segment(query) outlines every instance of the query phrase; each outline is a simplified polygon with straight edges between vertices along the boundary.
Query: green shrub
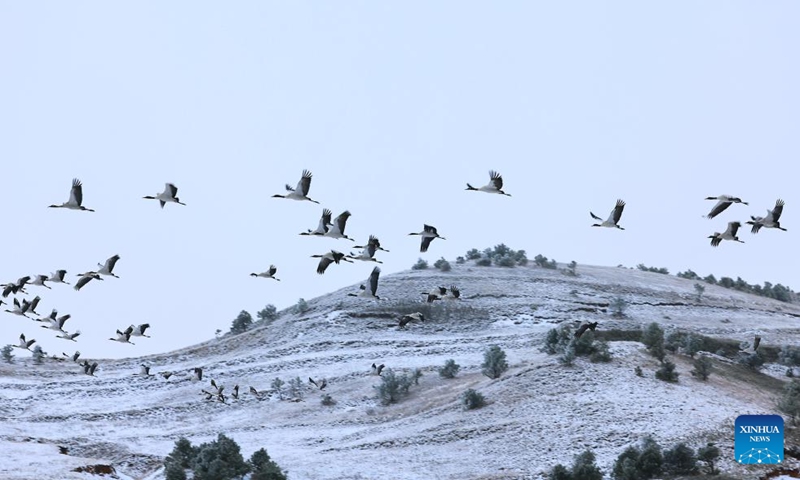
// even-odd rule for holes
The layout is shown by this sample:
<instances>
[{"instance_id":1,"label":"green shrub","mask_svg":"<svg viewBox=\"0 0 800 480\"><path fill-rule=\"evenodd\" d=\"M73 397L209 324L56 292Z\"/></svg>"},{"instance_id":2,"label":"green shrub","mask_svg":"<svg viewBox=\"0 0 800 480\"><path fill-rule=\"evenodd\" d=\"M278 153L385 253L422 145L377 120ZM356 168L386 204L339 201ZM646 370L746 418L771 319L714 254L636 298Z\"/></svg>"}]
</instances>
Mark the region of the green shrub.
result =
<instances>
[{"instance_id":1,"label":"green shrub","mask_svg":"<svg viewBox=\"0 0 800 480\"><path fill-rule=\"evenodd\" d=\"M706 355L702 355L693 361L693 370L691 371L691 375L696 377L701 380L706 381L712 373L713 369L713 364L710 358Z\"/></svg>"},{"instance_id":2,"label":"green shrub","mask_svg":"<svg viewBox=\"0 0 800 480\"><path fill-rule=\"evenodd\" d=\"M655 376L657 379L668 382L674 383L678 382L679 373L675 369L675 364L667 360L662 363L660 368L656 371Z\"/></svg>"},{"instance_id":3,"label":"green shrub","mask_svg":"<svg viewBox=\"0 0 800 480\"><path fill-rule=\"evenodd\" d=\"M480 393L473 389L469 389L461 395L461 402L465 410L470 410L480 408L484 406L486 402L484 396Z\"/></svg>"},{"instance_id":4,"label":"green shrub","mask_svg":"<svg viewBox=\"0 0 800 480\"><path fill-rule=\"evenodd\" d=\"M428 269L429 266L427 261L423 260L422 258L418 258L418 261L410 268L413 270L421 270Z\"/></svg>"},{"instance_id":5,"label":"green shrub","mask_svg":"<svg viewBox=\"0 0 800 480\"><path fill-rule=\"evenodd\" d=\"M668 473L674 475L693 475L697 470L697 459L694 450L681 441L663 453L663 458L664 470Z\"/></svg>"},{"instance_id":6,"label":"green shrub","mask_svg":"<svg viewBox=\"0 0 800 480\"><path fill-rule=\"evenodd\" d=\"M445 362L444 366L439 368L439 374L441 377L450 379L455 378L460 368L460 367L453 359L449 359Z\"/></svg>"},{"instance_id":7,"label":"green shrub","mask_svg":"<svg viewBox=\"0 0 800 480\"><path fill-rule=\"evenodd\" d=\"M286 474L281 469L270 457L263 447L259 450L254 452L248 462L251 473L250 480L286 480Z\"/></svg>"},{"instance_id":8,"label":"green shrub","mask_svg":"<svg viewBox=\"0 0 800 480\"><path fill-rule=\"evenodd\" d=\"M232 322L230 329L230 333L235 335L246 332L252 325L253 321L252 317L248 311L242 310L236 318Z\"/></svg>"},{"instance_id":9,"label":"green shrub","mask_svg":"<svg viewBox=\"0 0 800 480\"><path fill-rule=\"evenodd\" d=\"M442 257L434 263L434 268L435 268L443 272L446 272L451 271L451 266L449 262L443 257Z\"/></svg>"},{"instance_id":10,"label":"green shrub","mask_svg":"<svg viewBox=\"0 0 800 480\"><path fill-rule=\"evenodd\" d=\"M507 362L505 353L498 345L491 345L484 353L484 361L482 364L482 373L486 376L492 379L499 378L509 367Z\"/></svg>"},{"instance_id":11,"label":"green shrub","mask_svg":"<svg viewBox=\"0 0 800 480\"><path fill-rule=\"evenodd\" d=\"M374 387L378 390L378 396L383 405L387 405L398 402L403 396L407 394L409 389L413 382L413 379L404 374L402 375L396 375L392 369L385 369L381 376L381 384Z\"/></svg>"},{"instance_id":12,"label":"green shrub","mask_svg":"<svg viewBox=\"0 0 800 480\"><path fill-rule=\"evenodd\" d=\"M218 434L217 440L201 444L198 448L192 466L194 480L224 480L236 478L249 472L250 468L241 454L239 444L223 434Z\"/></svg>"}]
</instances>

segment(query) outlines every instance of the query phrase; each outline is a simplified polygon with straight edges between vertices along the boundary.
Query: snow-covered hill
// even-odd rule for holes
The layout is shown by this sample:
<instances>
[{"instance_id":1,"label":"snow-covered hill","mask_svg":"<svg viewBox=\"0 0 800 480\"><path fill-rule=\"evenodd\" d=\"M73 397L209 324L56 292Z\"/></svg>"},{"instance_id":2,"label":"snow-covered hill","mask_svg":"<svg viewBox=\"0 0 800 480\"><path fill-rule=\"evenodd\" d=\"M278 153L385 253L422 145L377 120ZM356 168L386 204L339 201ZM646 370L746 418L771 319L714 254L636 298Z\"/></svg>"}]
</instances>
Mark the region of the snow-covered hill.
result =
<instances>
[{"instance_id":1,"label":"snow-covered hill","mask_svg":"<svg viewBox=\"0 0 800 480\"><path fill-rule=\"evenodd\" d=\"M512 268L480 267L470 264L454 265L452 271L418 270L381 277L379 302L347 296L356 285L307 302L311 309L303 314L285 312L273 324L173 352L148 357L99 361L95 378L87 375L74 363L49 361L37 367L26 358L0 368L0 479L98 478L72 470L91 465L112 465L118 478L161 478L160 465L180 435L198 444L224 433L240 444L246 457L263 446L292 479L486 479L539 478L556 463L571 464L573 456L588 447L595 452L599 464L607 473L618 453L648 433L665 445L682 439L696 447L713 438L723 450L722 468L742 478L755 478L763 470L746 470L732 462L733 420L744 413L774 413L774 388L745 381L739 367L718 359L721 371L707 382L696 381L686 358L674 358L681 376L678 384L663 383L652 376L657 364L639 342L611 341L613 362L594 364L581 357L572 368L539 351L546 331L561 323L599 322L598 332L613 329L631 330L656 320L667 330L678 328L748 342L758 332L765 347L800 343L800 307L710 285L698 302L692 280L622 268L579 266L577 277L533 266ZM421 368L423 376L399 404L381 407L373 388L380 380L370 372L373 361L401 373ZM250 385L267 394L275 377L304 379L304 399L297 402L249 394ZM505 349L511 369L495 381L479 373L484 350L494 343ZM420 302L432 286L453 284L460 286L464 300L429 305ZM200 392L212 377L229 392L236 383L241 387L239 400L228 398L228 404L206 400ZM457 399L468 387L483 393L490 404L480 410L463 411ZM399 314L420 310L428 316L427 322L410 324L403 330L390 326ZM326 378L334 406L322 406L319 391L308 384L307 377ZM435 370L451 357L462 367L457 378L443 380ZM612 317L607 304L617 296L629 303L626 319ZM136 376L142 363L152 366L152 372L176 371L170 379ZM194 366L205 369L202 383L188 380ZM646 375L635 376L634 367L641 366ZM779 386L780 375L765 378Z\"/></svg>"}]
</instances>

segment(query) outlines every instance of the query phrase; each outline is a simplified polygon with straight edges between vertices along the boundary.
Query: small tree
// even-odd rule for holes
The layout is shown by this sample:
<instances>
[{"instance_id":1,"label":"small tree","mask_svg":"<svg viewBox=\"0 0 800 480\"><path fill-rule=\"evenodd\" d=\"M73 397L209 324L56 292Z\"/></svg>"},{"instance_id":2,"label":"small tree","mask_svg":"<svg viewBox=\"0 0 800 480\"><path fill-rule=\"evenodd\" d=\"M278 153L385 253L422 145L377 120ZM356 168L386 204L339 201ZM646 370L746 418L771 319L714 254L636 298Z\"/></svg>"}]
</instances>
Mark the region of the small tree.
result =
<instances>
[{"instance_id":1,"label":"small tree","mask_svg":"<svg viewBox=\"0 0 800 480\"><path fill-rule=\"evenodd\" d=\"M220 329L216 329L215 332L215 337L219 338L222 333L222 330Z\"/></svg>"},{"instance_id":2,"label":"small tree","mask_svg":"<svg viewBox=\"0 0 800 480\"><path fill-rule=\"evenodd\" d=\"M661 473L663 462L663 457L660 445L651 437L647 436L642 440L641 453L636 463L637 469L643 476L643 478L653 478Z\"/></svg>"},{"instance_id":3,"label":"small tree","mask_svg":"<svg viewBox=\"0 0 800 480\"><path fill-rule=\"evenodd\" d=\"M565 274L569 275L570 276L576 276L578 275L576 270L577 268L577 264L574 260L567 264L565 271L564 269Z\"/></svg>"},{"instance_id":4,"label":"small tree","mask_svg":"<svg viewBox=\"0 0 800 480\"><path fill-rule=\"evenodd\" d=\"M484 266L486 267L491 266L492 262L491 258L487 256L482 256L475 261L476 266Z\"/></svg>"},{"instance_id":5,"label":"small tree","mask_svg":"<svg viewBox=\"0 0 800 480\"><path fill-rule=\"evenodd\" d=\"M480 408L484 406L486 402L484 396L480 393L473 389L469 389L461 395L461 402L465 410L470 410Z\"/></svg>"},{"instance_id":6,"label":"small tree","mask_svg":"<svg viewBox=\"0 0 800 480\"><path fill-rule=\"evenodd\" d=\"M636 375L640 377L644 377L643 372L640 366L636 366L634 370Z\"/></svg>"},{"instance_id":7,"label":"small tree","mask_svg":"<svg viewBox=\"0 0 800 480\"><path fill-rule=\"evenodd\" d=\"M655 376L657 379L668 382L674 383L678 382L679 373L675 369L676 365L672 362L667 360L662 363L660 368L656 371Z\"/></svg>"},{"instance_id":8,"label":"small tree","mask_svg":"<svg viewBox=\"0 0 800 480\"><path fill-rule=\"evenodd\" d=\"M588 449L576 456L572 467L571 476L572 480L603 480L603 476L602 472L595 463L595 456L593 452Z\"/></svg>"},{"instance_id":9,"label":"small tree","mask_svg":"<svg viewBox=\"0 0 800 480\"><path fill-rule=\"evenodd\" d=\"M248 311L242 310L236 318L232 322L230 329L230 334L240 334L245 332L252 326L253 322L252 317Z\"/></svg>"},{"instance_id":10,"label":"small tree","mask_svg":"<svg viewBox=\"0 0 800 480\"><path fill-rule=\"evenodd\" d=\"M403 395L407 394L409 389L414 381L406 375L396 375L392 369L385 369L381 376L382 383L374 387L378 390L378 396L383 405L387 405L398 402Z\"/></svg>"},{"instance_id":11,"label":"small tree","mask_svg":"<svg viewBox=\"0 0 800 480\"><path fill-rule=\"evenodd\" d=\"M306 301L302 298L299 298L297 303L296 304L293 308L293 312L296 314L303 314L307 312L310 308Z\"/></svg>"},{"instance_id":12,"label":"small tree","mask_svg":"<svg viewBox=\"0 0 800 480\"><path fill-rule=\"evenodd\" d=\"M434 268L435 268L443 272L447 272L451 270L451 266L449 262L443 257L442 257L434 263Z\"/></svg>"},{"instance_id":13,"label":"small tree","mask_svg":"<svg viewBox=\"0 0 800 480\"><path fill-rule=\"evenodd\" d=\"M294 379L290 379L288 383L289 394L290 394L292 398L297 399L303 399L303 394L304 384L300 377L295 377Z\"/></svg>"},{"instance_id":14,"label":"small tree","mask_svg":"<svg viewBox=\"0 0 800 480\"><path fill-rule=\"evenodd\" d=\"M250 466L245 462L240 450L240 446L233 440L223 434L218 434L217 440L200 445L192 466L195 480L214 480L236 478L250 472Z\"/></svg>"},{"instance_id":15,"label":"small tree","mask_svg":"<svg viewBox=\"0 0 800 480\"><path fill-rule=\"evenodd\" d=\"M627 316L625 312L627 311L628 303L621 297L615 297L610 303L610 308L613 316L617 318L623 318Z\"/></svg>"},{"instance_id":16,"label":"small tree","mask_svg":"<svg viewBox=\"0 0 800 480\"><path fill-rule=\"evenodd\" d=\"M482 253L477 249L474 248L468 251L467 251L465 255L467 260L476 260L482 257Z\"/></svg>"},{"instance_id":17,"label":"small tree","mask_svg":"<svg viewBox=\"0 0 800 480\"><path fill-rule=\"evenodd\" d=\"M715 468L715 463L720 454L720 450L712 443L708 443L707 445L698 449L697 454L697 460L703 463L705 468L705 473L709 475L715 475L719 473L719 470Z\"/></svg>"},{"instance_id":18,"label":"small tree","mask_svg":"<svg viewBox=\"0 0 800 480\"><path fill-rule=\"evenodd\" d=\"M260 311L257 314L258 319L262 322L267 323L271 322L278 318L278 314L275 306L271 304L268 304Z\"/></svg>"},{"instance_id":19,"label":"small tree","mask_svg":"<svg viewBox=\"0 0 800 480\"><path fill-rule=\"evenodd\" d=\"M13 361L14 356L12 352L13 352L13 346L9 344L9 345L4 346L0 352L4 361L9 364L14 363L14 359Z\"/></svg>"},{"instance_id":20,"label":"small tree","mask_svg":"<svg viewBox=\"0 0 800 480\"><path fill-rule=\"evenodd\" d=\"M36 345L33 350L32 353L33 362L38 365L42 364L46 354L41 347L42 346Z\"/></svg>"},{"instance_id":21,"label":"small tree","mask_svg":"<svg viewBox=\"0 0 800 480\"><path fill-rule=\"evenodd\" d=\"M509 367L507 362L505 353L498 345L491 345L484 353L484 361L482 364L482 373L486 376L492 379L499 378Z\"/></svg>"},{"instance_id":22,"label":"small tree","mask_svg":"<svg viewBox=\"0 0 800 480\"><path fill-rule=\"evenodd\" d=\"M705 286L699 283L694 283L694 287L696 294L696 298L698 302L700 302L705 291Z\"/></svg>"},{"instance_id":23,"label":"small tree","mask_svg":"<svg viewBox=\"0 0 800 480\"><path fill-rule=\"evenodd\" d=\"M663 456L664 470L673 475L693 475L697 470L697 458L693 449L682 442L680 442L664 452Z\"/></svg>"},{"instance_id":24,"label":"small tree","mask_svg":"<svg viewBox=\"0 0 800 480\"><path fill-rule=\"evenodd\" d=\"M439 374L441 377L450 379L455 378L460 368L460 367L453 359L449 359L445 362L444 366L439 368Z\"/></svg>"},{"instance_id":25,"label":"small tree","mask_svg":"<svg viewBox=\"0 0 800 480\"><path fill-rule=\"evenodd\" d=\"M612 472L612 478L616 480L639 480L642 478L639 474L637 466L638 460L641 454L641 450L636 446L631 445L620 454L614 464Z\"/></svg>"},{"instance_id":26,"label":"small tree","mask_svg":"<svg viewBox=\"0 0 800 480\"><path fill-rule=\"evenodd\" d=\"M164 459L165 474L166 480L186 480L186 475L185 470L192 468L194 459L198 452L196 447L192 446L190 441L184 437L180 437L176 442L173 451Z\"/></svg>"},{"instance_id":27,"label":"small tree","mask_svg":"<svg viewBox=\"0 0 800 480\"><path fill-rule=\"evenodd\" d=\"M784 386L782 395L777 402L777 406L779 410L789 416L793 424L797 424L800 417L800 381L796 380L792 380Z\"/></svg>"},{"instance_id":28,"label":"small tree","mask_svg":"<svg viewBox=\"0 0 800 480\"><path fill-rule=\"evenodd\" d=\"M706 355L702 355L693 361L693 370L691 371L691 375L703 381L707 380L711 374L713 370L713 364L710 358Z\"/></svg>"},{"instance_id":29,"label":"small tree","mask_svg":"<svg viewBox=\"0 0 800 480\"><path fill-rule=\"evenodd\" d=\"M463 256L458 256L456 259L456 263L459 264L464 264L466 260L465 259Z\"/></svg>"},{"instance_id":30,"label":"small tree","mask_svg":"<svg viewBox=\"0 0 800 480\"><path fill-rule=\"evenodd\" d=\"M553 468L548 475L547 480L573 480L570 470L562 464L556 464Z\"/></svg>"},{"instance_id":31,"label":"small tree","mask_svg":"<svg viewBox=\"0 0 800 480\"><path fill-rule=\"evenodd\" d=\"M685 336L683 343L683 352L689 356L690 358L694 358L694 355L699 351L700 351L703 345L703 341L701 337L693 333L689 333L689 334Z\"/></svg>"},{"instance_id":32,"label":"small tree","mask_svg":"<svg viewBox=\"0 0 800 480\"><path fill-rule=\"evenodd\" d=\"M418 258L418 261L410 268L413 270L421 270L426 269L429 267L428 262L422 259L423 258Z\"/></svg>"},{"instance_id":33,"label":"small tree","mask_svg":"<svg viewBox=\"0 0 800 480\"><path fill-rule=\"evenodd\" d=\"M253 453L248 462L251 472L250 480L286 480L286 475L281 469L270 457L264 448L261 449Z\"/></svg>"},{"instance_id":34,"label":"small tree","mask_svg":"<svg viewBox=\"0 0 800 480\"><path fill-rule=\"evenodd\" d=\"M641 342L649 349L659 343L664 343L664 332L658 323L654 322L648 324L643 333L641 338Z\"/></svg>"},{"instance_id":35,"label":"small tree","mask_svg":"<svg viewBox=\"0 0 800 480\"><path fill-rule=\"evenodd\" d=\"M271 389L275 391L277 393L280 400L283 400L283 387L285 384L285 382L279 378L276 377L271 383Z\"/></svg>"}]
</instances>

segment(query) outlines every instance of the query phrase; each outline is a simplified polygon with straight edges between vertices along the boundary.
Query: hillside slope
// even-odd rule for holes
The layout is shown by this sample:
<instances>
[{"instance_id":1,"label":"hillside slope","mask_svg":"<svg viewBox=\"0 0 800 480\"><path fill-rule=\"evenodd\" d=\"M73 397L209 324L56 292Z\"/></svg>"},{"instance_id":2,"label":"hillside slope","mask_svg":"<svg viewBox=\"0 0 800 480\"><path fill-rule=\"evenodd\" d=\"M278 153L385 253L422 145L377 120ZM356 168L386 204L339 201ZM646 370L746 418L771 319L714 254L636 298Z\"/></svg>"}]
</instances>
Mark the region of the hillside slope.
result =
<instances>
[{"instance_id":1,"label":"hillside slope","mask_svg":"<svg viewBox=\"0 0 800 480\"><path fill-rule=\"evenodd\" d=\"M0 461L0 479L91 478L91 474L71 472L74 468L94 464L112 464L118 478L158 478L161 461L181 435L198 444L224 433L240 443L245 458L262 446L295 479L465 479L538 478L556 463L570 464L574 455L589 447L606 473L621 450L648 432L665 445L681 439L696 447L713 437L723 449L723 469L745 472L731 460L733 419L743 413L774 413L774 394L781 380L767 376L762 389L739 379L747 376L718 358L721 373L702 383L689 376L690 363L677 358L680 382L672 385L653 378L657 363L638 342L611 341L612 363L594 364L581 357L572 368L539 351L546 331L563 322L599 321L598 331L614 329L631 330L656 320L666 329L679 328L714 337L751 341L755 333L762 335L762 346L800 344L800 307L709 285L701 302L696 299L692 280L622 268L579 266L577 278L537 267L500 268L453 264L453 271L421 270L383 276L378 293L387 298L379 302L346 296L356 285L307 302L311 309L303 314L285 313L273 324L165 354L119 360L102 360L94 378L70 362L50 362L36 367L27 360L0 366L0 451L15 456L15 465ZM373 387L381 382L369 370L374 361L401 373L420 368L424 375L399 404L380 406ZM304 400L295 403L267 394L258 399L247 391L250 385L265 393L274 378L305 380ZM505 349L511 369L494 381L479 373L484 350L493 343ZM226 404L205 400L200 391L212 377L229 390L240 384L241 397ZM419 302L433 286L460 285L464 300L428 306ZM469 387L484 393L490 404L480 410L462 411L457 397ZM420 310L429 320L400 330L390 326L398 314ZM308 385L307 377L326 378L335 406L321 406L320 392ZM454 380L441 379L435 370L451 357L463 368ZM606 307L617 296L629 303L626 318L614 318ZM178 372L170 378L135 376L143 362L156 371ZM189 381L190 369L203 367L204 382ZM634 375L636 365L645 371L644 378Z\"/></svg>"}]
</instances>

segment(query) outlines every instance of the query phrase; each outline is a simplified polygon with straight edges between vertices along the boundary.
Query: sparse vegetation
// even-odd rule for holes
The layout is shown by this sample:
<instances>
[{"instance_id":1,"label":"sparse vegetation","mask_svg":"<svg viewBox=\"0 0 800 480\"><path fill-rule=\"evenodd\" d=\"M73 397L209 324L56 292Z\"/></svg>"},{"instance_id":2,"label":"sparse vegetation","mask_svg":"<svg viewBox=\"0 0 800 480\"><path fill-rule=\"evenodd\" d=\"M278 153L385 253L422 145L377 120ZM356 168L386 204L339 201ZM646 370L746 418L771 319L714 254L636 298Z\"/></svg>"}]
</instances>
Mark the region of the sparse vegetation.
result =
<instances>
[{"instance_id":1,"label":"sparse vegetation","mask_svg":"<svg viewBox=\"0 0 800 480\"><path fill-rule=\"evenodd\" d=\"M277 319L279 315L278 316L277 308L271 304L267 304L262 310L257 313L257 316L260 321L264 323L269 323Z\"/></svg>"},{"instance_id":2,"label":"sparse vegetation","mask_svg":"<svg viewBox=\"0 0 800 480\"><path fill-rule=\"evenodd\" d=\"M43 364L44 359L46 356L46 352L38 345L36 345L33 350L32 353L33 362L38 365Z\"/></svg>"},{"instance_id":3,"label":"sparse vegetation","mask_svg":"<svg viewBox=\"0 0 800 480\"><path fill-rule=\"evenodd\" d=\"M455 378L460 368L460 366L453 359L449 359L445 362L444 366L439 368L439 375L444 378L450 379Z\"/></svg>"},{"instance_id":4,"label":"sparse vegetation","mask_svg":"<svg viewBox=\"0 0 800 480\"><path fill-rule=\"evenodd\" d=\"M576 358L576 352L575 348L574 343L570 343L564 350L561 355L558 359L559 363L565 366L572 366Z\"/></svg>"},{"instance_id":5,"label":"sparse vegetation","mask_svg":"<svg viewBox=\"0 0 800 480\"><path fill-rule=\"evenodd\" d=\"M294 379L290 379L288 383L288 390L291 398L296 399L302 399L304 391L304 384L300 377L295 377Z\"/></svg>"},{"instance_id":6,"label":"sparse vegetation","mask_svg":"<svg viewBox=\"0 0 800 480\"><path fill-rule=\"evenodd\" d=\"M476 266L489 266L493 265L503 267L514 267L518 265L522 266L527 264L528 261L525 250L518 250L516 251L501 243L493 248L485 248L482 253L476 249L472 249L466 252L466 260L475 260Z\"/></svg>"},{"instance_id":7,"label":"sparse vegetation","mask_svg":"<svg viewBox=\"0 0 800 480\"><path fill-rule=\"evenodd\" d=\"M571 366L577 356L588 356L591 362L609 362L612 358L607 341L597 341L594 332L590 330L585 331L580 338L575 339L572 329L566 325L559 326L561 327L551 329L548 333L541 351L550 354L561 354L558 361L565 366Z\"/></svg>"},{"instance_id":8,"label":"sparse vegetation","mask_svg":"<svg viewBox=\"0 0 800 480\"><path fill-rule=\"evenodd\" d=\"M293 313L296 314L303 314L310 310L310 306L307 303L305 299L301 298L299 298L297 303L294 305L293 309Z\"/></svg>"},{"instance_id":9,"label":"sparse vegetation","mask_svg":"<svg viewBox=\"0 0 800 480\"><path fill-rule=\"evenodd\" d=\"M402 397L407 394L410 387L414 382L414 379L405 374L397 375L392 369L386 368L381 375L381 384L374 387L378 390L378 396L383 405L387 405L398 402Z\"/></svg>"},{"instance_id":10,"label":"sparse vegetation","mask_svg":"<svg viewBox=\"0 0 800 480\"><path fill-rule=\"evenodd\" d=\"M794 425L798 425L800 418L800 381L796 380L792 380L784 386L783 393L777 403L777 408L789 417Z\"/></svg>"},{"instance_id":11,"label":"sparse vegetation","mask_svg":"<svg viewBox=\"0 0 800 480\"><path fill-rule=\"evenodd\" d=\"M665 349L664 331L661 328L658 323L652 321L645 329L642 335L642 342L647 348L650 354L659 360L663 362L666 354Z\"/></svg>"},{"instance_id":12,"label":"sparse vegetation","mask_svg":"<svg viewBox=\"0 0 800 480\"><path fill-rule=\"evenodd\" d=\"M797 294L789 288L778 283L774 285L770 282L766 282L762 285L754 284L750 284L739 277L735 280L729 277L721 277L719 280L712 274L702 278L696 273L691 270L684 272L680 272L675 276L691 280L701 280L708 284L717 285L726 288L733 289L757 295L775 299L784 302L797 302Z\"/></svg>"},{"instance_id":13,"label":"sparse vegetation","mask_svg":"<svg viewBox=\"0 0 800 480\"><path fill-rule=\"evenodd\" d=\"M613 316L617 318L625 318L628 305L627 301L621 297L616 297L610 302L609 307Z\"/></svg>"},{"instance_id":14,"label":"sparse vegetation","mask_svg":"<svg viewBox=\"0 0 800 480\"><path fill-rule=\"evenodd\" d=\"M550 260L546 257L538 253L534 259L534 263L538 266L542 268L551 269L557 269L557 263L554 259Z\"/></svg>"},{"instance_id":15,"label":"sparse vegetation","mask_svg":"<svg viewBox=\"0 0 800 480\"><path fill-rule=\"evenodd\" d=\"M4 346L0 352L4 361L9 364L14 363L13 346L9 344L9 345Z\"/></svg>"},{"instance_id":16,"label":"sparse vegetation","mask_svg":"<svg viewBox=\"0 0 800 480\"><path fill-rule=\"evenodd\" d=\"M463 256L458 256L456 259L456 263L459 264L464 264L466 260L465 259Z\"/></svg>"},{"instance_id":17,"label":"sparse vegetation","mask_svg":"<svg viewBox=\"0 0 800 480\"><path fill-rule=\"evenodd\" d=\"M781 349L778 358L779 363L783 365L792 366L800 366L800 347L798 347L787 345L781 346Z\"/></svg>"},{"instance_id":18,"label":"sparse vegetation","mask_svg":"<svg viewBox=\"0 0 800 480\"><path fill-rule=\"evenodd\" d=\"M285 384L285 382L279 378L276 377L271 383L270 388L278 394L278 398L282 401L284 397L283 394L284 394L283 387Z\"/></svg>"},{"instance_id":19,"label":"sparse vegetation","mask_svg":"<svg viewBox=\"0 0 800 480\"><path fill-rule=\"evenodd\" d=\"M285 474L280 468L269 456L264 448L253 453L249 461L245 461L241 453L239 445L232 439L219 433L217 439L197 446L192 446L190 441L183 437L177 441L173 450L164 460L165 474L166 480L183 480L187 479L186 470L191 471L193 480L232 480L242 478L245 474L250 473L250 480L286 480Z\"/></svg>"},{"instance_id":20,"label":"sparse vegetation","mask_svg":"<svg viewBox=\"0 0 800 480\"><path fill-rule=\"evenodd\" d=\"M484 353L484 361L482 364L482 373L486 376L492 379L498 379L509 367L506 358L505 352L497 345L491 345Z\"/></svg>"},{"instance_id":21,"label":"sparse vegetation","mask_svg":"<svg viewBox=\"0 0 800 480\"><path fill-rule=\"evenodd\" d=\"M642 370L640 366L636 366L634 370L635 374L640 377L643 377L644 375Z\"/></svg>"},{"instance_id":22,"label":"sparse vegetation","mask_svg":"<svg viewBox=\"0 0 800 480\"><path fill-rule=\"evenodd\" d=\"M691 375L705 382L710 376L713 370L713 364L710 358L706 355L702 355L693 361L693 370L691 371Z\"/></svg>"},{"instance_id":23,"label":"sparse vegetation","mask_svg":"<svg viewBox=\"0 0 800 480\"><path fill-rule=\"evenodd\" d=\"M418 258L418 261L410 268L413 270L422 270L430 268L428 262L421 258Z\"/></svg>"},{"instance_id":24,"label":"sparse vegetation","mask_svg":"<svg viewBox=\"0 0 800 480\"><path fill-rule=\"evenodd\" d=\"M660 380L673 383L677 383L678 381L679 373L675 369L676 365L672 362L668 360L662 362L661 366L655 373L655 377Z\"/></svg>"},{"instance_id":25,"label":"sparse vegetation","mask_svg":"<svg viewBox=\"0 0 800 480\"><path fill-rule=\"evenodd\" d=\"M561 464L557 464L548 475L548 480L602 480L603 476L602 471L595 465L595 455L591 450L587 449L575 457L571 470Z\"/></svg>"},{"instance_id":26,"label":"sparse vegetation","mask_svg":"<svg viewBox=\"0 0 800 480\"><path fill-rule=\"evenodd\" d=\"M765 363L765 359L760 352L751 353L741 352L738 357L737 360L738 363L750 369L755 371L759 370L761 366Z\"/></svg>"},{"instance_id":27,"label":"sparse vegetation","mask_svg":"<svg viewBox=\"0 0 800 480\"><path fill-rule=\"evenodd\" d=\"M467 410L477 409L482 407L486 404L484 396L480 393L473 389L469 389L462 394L460 399L464 409Z\"/></svg>"},{"instance_id":28,"label":"sparse vegetation","mask_svg":"<svg viewBox=\"0 0 800 480\"><path fill-rule=\"evenodd\" d=\"M577 269L577 264L574 260L567 264L566 268L562 270L563 273L569 276L573 276L574 277L578 276Z\"/></svg>"},{"instance_id":29,"label":"sparse vegetation","mask_svg":"<svg viewBox=\"0 0 800 480\"><path fill-rule=\"evenodd\" d=\"M443 257L442 257L434 263L434 268L435 268L443 272L447 272L451 271L451 266L449 262Z\"/></svg>"},{"instance_id":30,"label":"sparse vegetation","mask_svg":"<svg viewBox=\"0 0 800 480\"><path fill-rule=\"evenodd\" d=\"M242 310L236 318L232 322L230 329L230 333L235 335L240 334L245 332L252 326L253 322L252 317L248 311Z\"/></svg>"},{"instance_id":31,"label":"sparse vegetation","mask_svg":"<svg viewBox=\"0 0 800 480\"><path fill-rule=\"evenodd\" d=\"M719 473L719 471L715 466L717 458L720 456L720 450L712 443L708 443L707 445L698 449L696 457L698 461L703 463L704 468L706 475L715 475Z\"/></svg>"},{"instance_id":32,"label":"sparse vegetation","mask_svg":"<svg viewBox=\"0 0 800 480\"><path fill-rule=\"evenodd\" d=\"M669 273L668 269L666 268L648 267L641 263L637 265L637 269L644 271L662 274L668 275Z\"/></svg>"},{"instance_id":33,"label":"sparse vegetation","mask_svg":"<svg viewBox=\"0 0 800 480\"><path fill-rule=\"evenodd\" d=\"M332 406L336 404L336 401L329 395L331 394L324 394L321 398L321 404L324 406Z\"/></svg>"},{"instance_id":34,"label":"sparse vegetation","mask_svg":"<svg viewBox=\"0 0 800 480\"><path fill-rule=\"evenodd\" d=\"M694 287L696 294L696 298L698 302L700 302L705 291L705 286L699 283L694 283Z\"/></svg>"},{"instance_id":35,"label":"sparse vegetation","mask_svg":"<svg viewBox=\"0 0 800 480\"><path fill-rule=\"evenodd\" d=\"M697 459L694 450L682 442L676 444L671 448L663 452L663 470L667 473L673 475L691 475L697 472Z\"/></svg>"}]
</instances>

